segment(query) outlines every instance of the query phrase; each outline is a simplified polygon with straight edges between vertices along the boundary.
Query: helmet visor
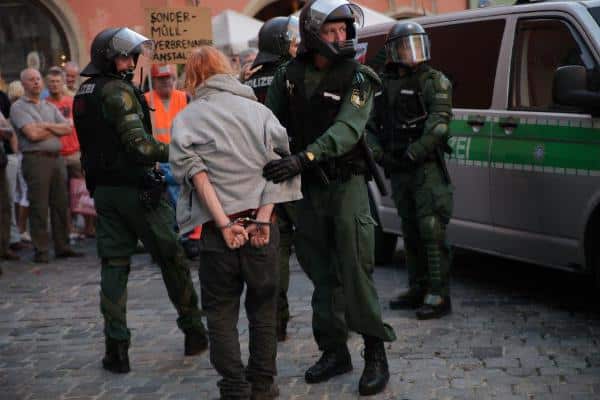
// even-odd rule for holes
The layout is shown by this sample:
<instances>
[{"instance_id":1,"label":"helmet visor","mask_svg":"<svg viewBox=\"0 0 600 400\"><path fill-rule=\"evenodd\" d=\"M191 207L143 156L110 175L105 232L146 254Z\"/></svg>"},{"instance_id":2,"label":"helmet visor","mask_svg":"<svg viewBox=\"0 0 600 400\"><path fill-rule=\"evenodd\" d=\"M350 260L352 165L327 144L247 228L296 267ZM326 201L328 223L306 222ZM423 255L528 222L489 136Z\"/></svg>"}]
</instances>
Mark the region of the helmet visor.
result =
<instances>
[{"instance_id":1,"label":"helmet visor","mask_svg":"<svg viewBox=\"0 0 600 400\"><path fill-rule=\"evenodd\" d=\"M364 21L364 15L362 10L358 5L350 3L345 0L318 0L312 3L308 12L308 17L307 21L309 30L315 34L319 33L322 26L326 22L327 17L340 7L347 7L349 8L357 28L363 27Z\"/></svg>"},{"instance_id":2,"label":"helmet visor","mask_svg":"<svg viewBox=\"0 0 600 400\"><path fill-rule=\"evenodd\" d=\"M288 20L287 33L287 39L291 42L295 42L296 44L300 43L300 38L299 21L298 17L294 16L290 16Z\"/></svg>"},{"instance_id":3,"label":"helmet visor","mask_svg":"<svg viewBox=\"0 0 600 400\"><path fill-rule=\"evenodd\" d=\"M427 35L419 34L421 35L412 35L400 37L391 41L386 44L386 52L389 60L395 63L411 66L430 60L430 47Z\"/></svg>"},{"instance_id":4,"label":"helmet visor","mask_svg":"<svg viewBox=\"0 0 600 400\"><path fill-rule=\"evenodd\" d=\"M126 56L130 55L141 54L148 58L152 57L154 50L154 45L153 41L138 33L128 28L125 28L116 33L111 40L110 46L117 55L122 55Z\"/></svg>"}]
</instances>

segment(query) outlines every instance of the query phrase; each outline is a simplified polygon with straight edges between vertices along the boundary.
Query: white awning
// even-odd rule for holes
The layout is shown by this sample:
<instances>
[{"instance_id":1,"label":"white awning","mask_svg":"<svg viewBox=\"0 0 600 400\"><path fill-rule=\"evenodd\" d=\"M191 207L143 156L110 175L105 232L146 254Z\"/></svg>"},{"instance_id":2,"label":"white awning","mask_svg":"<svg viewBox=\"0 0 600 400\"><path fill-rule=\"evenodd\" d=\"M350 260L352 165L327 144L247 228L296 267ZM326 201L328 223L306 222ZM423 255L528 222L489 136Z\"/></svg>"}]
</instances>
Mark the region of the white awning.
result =
<instances>
[{"instance_id":1,"label":"white awning","mask_svg":"<svg viewBox=\"0 0 600 400\"><path fill-rule=\"evenodd\" d=\"M248 42L252 39L257 37L263 22L254 18L244 15L232 10L225 10L212 18L213 42L215 47L229 55L238 54L243 50L249 47Z\"/></svg>"}]
</instances>

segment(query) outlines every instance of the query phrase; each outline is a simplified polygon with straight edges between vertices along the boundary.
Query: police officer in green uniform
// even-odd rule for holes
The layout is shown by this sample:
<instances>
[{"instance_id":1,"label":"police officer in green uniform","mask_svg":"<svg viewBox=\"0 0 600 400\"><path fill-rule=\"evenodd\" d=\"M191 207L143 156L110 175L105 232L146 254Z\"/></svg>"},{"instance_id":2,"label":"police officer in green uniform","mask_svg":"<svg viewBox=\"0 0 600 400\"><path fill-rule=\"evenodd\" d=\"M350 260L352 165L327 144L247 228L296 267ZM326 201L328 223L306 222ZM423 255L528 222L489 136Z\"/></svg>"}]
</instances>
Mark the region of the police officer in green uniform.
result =
<instances>
[{"instance_id":1,"label":"police officer in green uniform","mask_svg":"<svg viewBox=\"0 0 600 400\"><path fill-rule=\"evenodd\" d=\"M374 264L374 222L370 214L364 154L364 131L372 105L374 92L379 89L380 80L373 71L355 61L356 25L362 24L363 14L361 8L344 0L313 0L306 4L300 14L301 41L296 58L278 70L269 89L266 103L288 130L293 155L269 162L264 169L264 177L277 183L301 173L303 199L296 202L297 219L295 244L299 262L315 286L312 299L314 336L323 356L304 373L307 384L321 382L353 369L347 345L348 329L362 334L365 344L365 366L359 384L359 394L369 395L381 392L390 380L384 342L396 340L393 329L383 322L377 293L371 276Z\"/></svg>"},{"instance_id":2,"label":"police officer in green uniform","mask_svg":"<svg viewBox=\"0 0 600 400\"><path fill-rule=\"evenodd\" d=\"M152 41L127 28L110 28L96 35L91 48L91 61L80 74L91 78L82 84L74 100L74 120L82 150L82 161L88 188L93 195L98 216L97 229L97 245L102 264L101 277L100 307L105 321L106 354L102 361L103 367L111 372L124 373L130 370L128 354L131 335L126 323L127 282L130 269L130 256L135 253L138 237L159 265L170 298L178 312L177 324L185 335L185 355L195 355L206 349L208 344L190 273L185 261L185 256L171 225L174 218L170 207L164 198L164 180L154 168L156 163L168 161L168 146L158 142L152 137L148 107L142 95L131 83L135 64L140 53L152 48Z\"/></svg>"},{"instance_id":3,"label":"police officer in green uniform","mask_svg":"<svg viewBox=\"0 0 600 400\"><path fill-rule=\"evenodd\" d=\"M446 227L452 214L453 202L453 190L444 159L444 152L448 151L449 123L452 116L452 88L448 79L440 72L427 65L430 55L429 39L424 29L416 22L404 21L395 24L389 32L385 45L388 62L382 78L383 90L375 96L375 106L367 128L375 156L391 179L393 195L402 223L405 252L409 278L409 289L390 302L390 309L418 308L416 314L419 319L439 318L451 312L451 305L449 293L449 249L446 243Z\"/></svg>"},{"instance_id":4,"label":"police officer in green uniform","mask_svg":"<svg viewBox=\"0 0 600 400\"><path fill-rule=\"evenodd\" d=\"M275 17L265 22L259 31L258 40L259 52L252 66L252 70L256 71L243 83L252 87L258 100L264 104L268 89L278 68L293 56L292 51L298 38L298 18L294 16L287 17ZM279 253L279 266L280 270L279 291L277 303L277 335L278 341L284 341L287 336L287 325L290 317L287 293L289 286L289 260L293 241L295 221L295 202L276 204L275 209L280 234Z\"/></svg>"}]
</instances>

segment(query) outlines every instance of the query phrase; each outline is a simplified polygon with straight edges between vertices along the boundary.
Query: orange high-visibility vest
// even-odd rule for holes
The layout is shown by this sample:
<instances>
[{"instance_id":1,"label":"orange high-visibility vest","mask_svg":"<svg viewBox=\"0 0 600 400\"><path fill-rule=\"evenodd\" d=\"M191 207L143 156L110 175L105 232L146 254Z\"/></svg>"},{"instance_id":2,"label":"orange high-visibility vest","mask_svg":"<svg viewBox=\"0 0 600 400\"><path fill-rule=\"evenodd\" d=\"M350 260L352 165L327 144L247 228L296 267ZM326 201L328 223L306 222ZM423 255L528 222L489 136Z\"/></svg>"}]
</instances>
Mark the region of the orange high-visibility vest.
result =
<instances>
[{"instance_id":1,"label":"orange high-visibility vest","mask_svg":"<svg viewBox=\"0 0 600 400\"><path fill-rule=\"evenodd\" d=\"M170 143L170 131L172 122L177 114L187 105L187 100L185 92L178 90L173 90L168 109L165 109L162 101L154 89L153 91L145 93L146 99L150 107L154 108L153 117L153 133L158 141L165 143Z\"/></svg>"}]
</instances>

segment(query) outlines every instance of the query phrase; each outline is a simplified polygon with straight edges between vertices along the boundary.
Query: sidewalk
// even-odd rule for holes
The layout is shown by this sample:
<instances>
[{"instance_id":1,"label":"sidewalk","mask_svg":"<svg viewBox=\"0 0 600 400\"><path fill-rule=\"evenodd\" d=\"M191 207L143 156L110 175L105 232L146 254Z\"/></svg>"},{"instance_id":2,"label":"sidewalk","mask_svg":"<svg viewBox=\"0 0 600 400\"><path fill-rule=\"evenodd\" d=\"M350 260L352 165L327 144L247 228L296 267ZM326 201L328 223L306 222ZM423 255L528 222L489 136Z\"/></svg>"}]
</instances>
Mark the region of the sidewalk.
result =
<instances>
[{"instance_id":1,"label":"sidewalk","mask_svg":"<svg viewBox=\"0 0 600 400\"><path fill-rule=\"evenodd\" d=\"M384 309L384 317L396 330L399 339L387 347L392 377L386 391L372 399L600 399L600 314L587 308L573 288L566 302L554 293L533 288L546 285L530 274L531 284L507 284L513 277L494 270L489 281L483 273L460 266L453 276L453 315L438 321L417 321L412 312L393 312L386 307L396 288L406 285L405 269L377 267L375 277ZM88 254L84 259L71 259L39 266L28 261L2 263L4 274L0 278L0 399L216 399L218 376L209 364L208 353L193 357L183 357L183 335L176 327L176 313L169 301L158 268L151 263L148 255L135 255L129 281L128 322L132 331L131 374L115 375L104 371L100 364L104 348L98 292L100 265L90 240L82 249ZM288 340L278 347L279 384L282 399L356 399L358 381L363 367L361 338L354 334L349 341L355 370L323 384L307 385L303 379L304 371L318 359L319 353L312 337L310 301L312 286L294 260L290 291L291 318ZM246 319L242 314L239 325L244 359L247 359L248 332ZM560 287L563 274L548 284ZM197 271L193 267L192 274L198 290Z\"/></svg>"}]
</instances>

